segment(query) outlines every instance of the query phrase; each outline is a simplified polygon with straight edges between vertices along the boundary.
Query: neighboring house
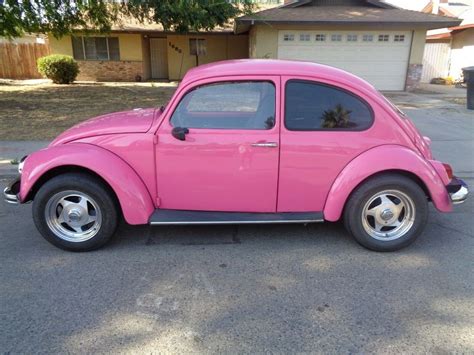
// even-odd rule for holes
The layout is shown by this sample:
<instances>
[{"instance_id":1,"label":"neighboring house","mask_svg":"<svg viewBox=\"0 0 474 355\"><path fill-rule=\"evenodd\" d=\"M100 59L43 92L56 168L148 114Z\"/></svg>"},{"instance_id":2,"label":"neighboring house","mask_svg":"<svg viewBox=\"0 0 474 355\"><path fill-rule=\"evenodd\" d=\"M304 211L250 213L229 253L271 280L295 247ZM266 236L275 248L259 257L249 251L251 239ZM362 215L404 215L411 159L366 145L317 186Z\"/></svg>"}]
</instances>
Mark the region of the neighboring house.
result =
<instances>
[{"instance_id":1,"label":"neighboring house","mask_svg":"<svg viewBox=\"0 0 474 355\"><path fill-rule=\"evenodd\" d=\"M271 58L304 60L322 63L342 68L364 78L382 90L401 90L414 88L420 82L426 31L430 29L457 26L461 22L455 18L400 9L380 1L372 0L304 0L292 2L236 19L233 30L227 27L210 32L188 34L166 33L157 25L134 25L129 23L113 29L111 35L90 37L63 37L60 41L50 37L51 52L73 55L79 62L81 73L78 79L106 80L165 79L176 80L181 79L187 70L197 65L225 59L244 58Z\"/></svg>"},{"instance_id":2,"label":"neighboring house","mask_svg":"<svg viewBox=\"0 0 474 355\"><path fill-rule=\"evenodd\" d=\"M460 21L455 18L400 9L381 1L371 0L301 0L281 7L260 12L250 16L241 17L236 20L236 34L249 32L250 58L272 58L306 60L339 67L362 77L381 90L409 90L417 86L421 78L423 53L425 42L426 30L459 25Z\"/></svg>"},{"instance_id":3,"label":"neighboring house","mask_svg":"<svg viewBox=\"0 0 474 355\"><path fill-rule=\"evenodd\" d=\"M447 0L429 2L422 11L438 14L445 14L458 17L462 19L462 23L458 26L431 31L427 33L423 63L424 67L422 77L422 82L430 82L432 78L443 77L451 77L458 80L461 76L463 67L474 66L474 10L472 4L462 0L456 0L454 3Z\"/></svg>"}]
</instances>

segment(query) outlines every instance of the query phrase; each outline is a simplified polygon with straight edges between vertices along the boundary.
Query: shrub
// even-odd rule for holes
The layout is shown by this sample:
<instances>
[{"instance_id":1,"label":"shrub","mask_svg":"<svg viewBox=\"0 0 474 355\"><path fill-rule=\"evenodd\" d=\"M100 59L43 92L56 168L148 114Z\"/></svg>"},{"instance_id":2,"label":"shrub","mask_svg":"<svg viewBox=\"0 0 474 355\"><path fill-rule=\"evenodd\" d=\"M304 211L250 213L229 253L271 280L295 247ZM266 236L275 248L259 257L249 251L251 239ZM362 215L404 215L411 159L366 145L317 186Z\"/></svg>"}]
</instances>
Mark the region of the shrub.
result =
<instances>
[{"instance_id":1,"label":"shrub","mask_svg":"<svg viewBox=\"0 0 474 355\"><path fill-rule=\"evenodd\" d=\"M37 62L38 71L44 76L50 79L55 83L60 84L68 84L73 82L76 78L79 72L79 68L77 63L71 56L63 55L51 55L39 58Z\"/></svg>"}]
</instances>

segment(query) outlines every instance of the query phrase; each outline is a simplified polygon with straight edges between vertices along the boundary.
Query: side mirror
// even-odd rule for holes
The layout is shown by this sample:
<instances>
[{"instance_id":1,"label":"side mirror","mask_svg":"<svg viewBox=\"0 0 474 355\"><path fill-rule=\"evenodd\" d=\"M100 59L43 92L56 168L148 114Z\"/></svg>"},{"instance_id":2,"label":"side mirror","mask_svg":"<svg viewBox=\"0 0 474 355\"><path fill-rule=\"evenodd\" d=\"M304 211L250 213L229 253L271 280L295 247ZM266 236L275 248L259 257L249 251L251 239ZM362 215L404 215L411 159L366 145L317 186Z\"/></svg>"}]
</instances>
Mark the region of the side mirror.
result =
<instances>
[{"instance_id":1,"label":"side mirror","mask_svg":"<svg viewBox=\"0 0 474 355\"><path fill-rule=\"evenodd\" d=\"M180 127L174 127L171 132L173 137L179 140L184 141L186 138L186 134L190 133L188 128Z\"/></svg>"}]
</instances>

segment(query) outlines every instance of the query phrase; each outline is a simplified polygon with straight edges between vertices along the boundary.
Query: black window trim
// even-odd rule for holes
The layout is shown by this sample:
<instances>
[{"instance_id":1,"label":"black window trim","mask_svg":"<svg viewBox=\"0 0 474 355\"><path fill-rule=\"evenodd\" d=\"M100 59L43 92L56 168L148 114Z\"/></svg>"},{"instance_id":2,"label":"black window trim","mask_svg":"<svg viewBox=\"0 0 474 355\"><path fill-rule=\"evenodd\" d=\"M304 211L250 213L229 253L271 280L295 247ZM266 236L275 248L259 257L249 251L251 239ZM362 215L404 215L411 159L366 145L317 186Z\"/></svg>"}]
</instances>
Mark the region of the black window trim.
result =
<instances>
[{"instance_id":1,"label":"black window trim","mask_svg":"<svg viewBox=\"0 0 474 355\"><path fill-rule=\"evenodd\" d=\"M190 129L197 130L214 130L237 131L243 130L252 131L256 131L269 132L275 129L277 125L277 117L278 113L277 102L277 84L271 79L244 79L240 80L230 80L216 81L194 86L183 93L178 102L174 107L172 111L169 116L168 123L171 127L179 127L173 125L171 121L174 114L177 109L183 100L189 93L202 87L218 84L251 83L255 82L260 83L264 82L269 83L274 87L275 93L275 114L274 125L269 129L256 129L234 128L203 128L189 127Z\"/></svg>"},{"instance_id":2,"label":"black window trim","mask_svg":"<svg viewBox=\"0 0 474 355\"><path fill-rule=\"evenodd\" d=\"M285 107L283 120L283 124L286 130L290 131L303 132L301 131L310 132L359 132L369 130L373 125L375 120L375 116L374 111L369 103L364 99L359 96L348 90L335 85L328 84L323 82L305 79L289 79L285 84L284 98L283 98ZM359 128L342 129L340 128L330 128L308 129L291 129L287 127L287 122L286 120L288 107L287 102L287 96L288 84L293 82L306 83L328 87L342 92L347 94L353 97L358 100L366 106L370 114L370 123L367 127Z\"/></svg>"}]
</instances>

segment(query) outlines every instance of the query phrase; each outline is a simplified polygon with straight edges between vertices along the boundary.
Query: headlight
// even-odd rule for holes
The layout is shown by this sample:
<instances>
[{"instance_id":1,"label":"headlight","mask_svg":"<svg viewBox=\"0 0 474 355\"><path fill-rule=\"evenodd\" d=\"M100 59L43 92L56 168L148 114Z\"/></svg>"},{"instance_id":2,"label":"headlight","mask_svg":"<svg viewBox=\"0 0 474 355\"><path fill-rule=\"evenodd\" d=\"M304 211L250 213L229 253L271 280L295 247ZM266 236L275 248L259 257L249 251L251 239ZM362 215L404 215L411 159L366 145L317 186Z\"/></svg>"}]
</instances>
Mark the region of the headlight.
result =
<instances>
[{"instance_id":1,"label":"headlight","mask_svg":"<svg viewBox=\"0 0 474 355\"><path fill-rule=\"evenodd\" d=\"M18 171L21 175L23 169L24 163L27 157L28 156L24 156L23 159L22 157L18 165Z\"/></svg>"}]
</instances>

